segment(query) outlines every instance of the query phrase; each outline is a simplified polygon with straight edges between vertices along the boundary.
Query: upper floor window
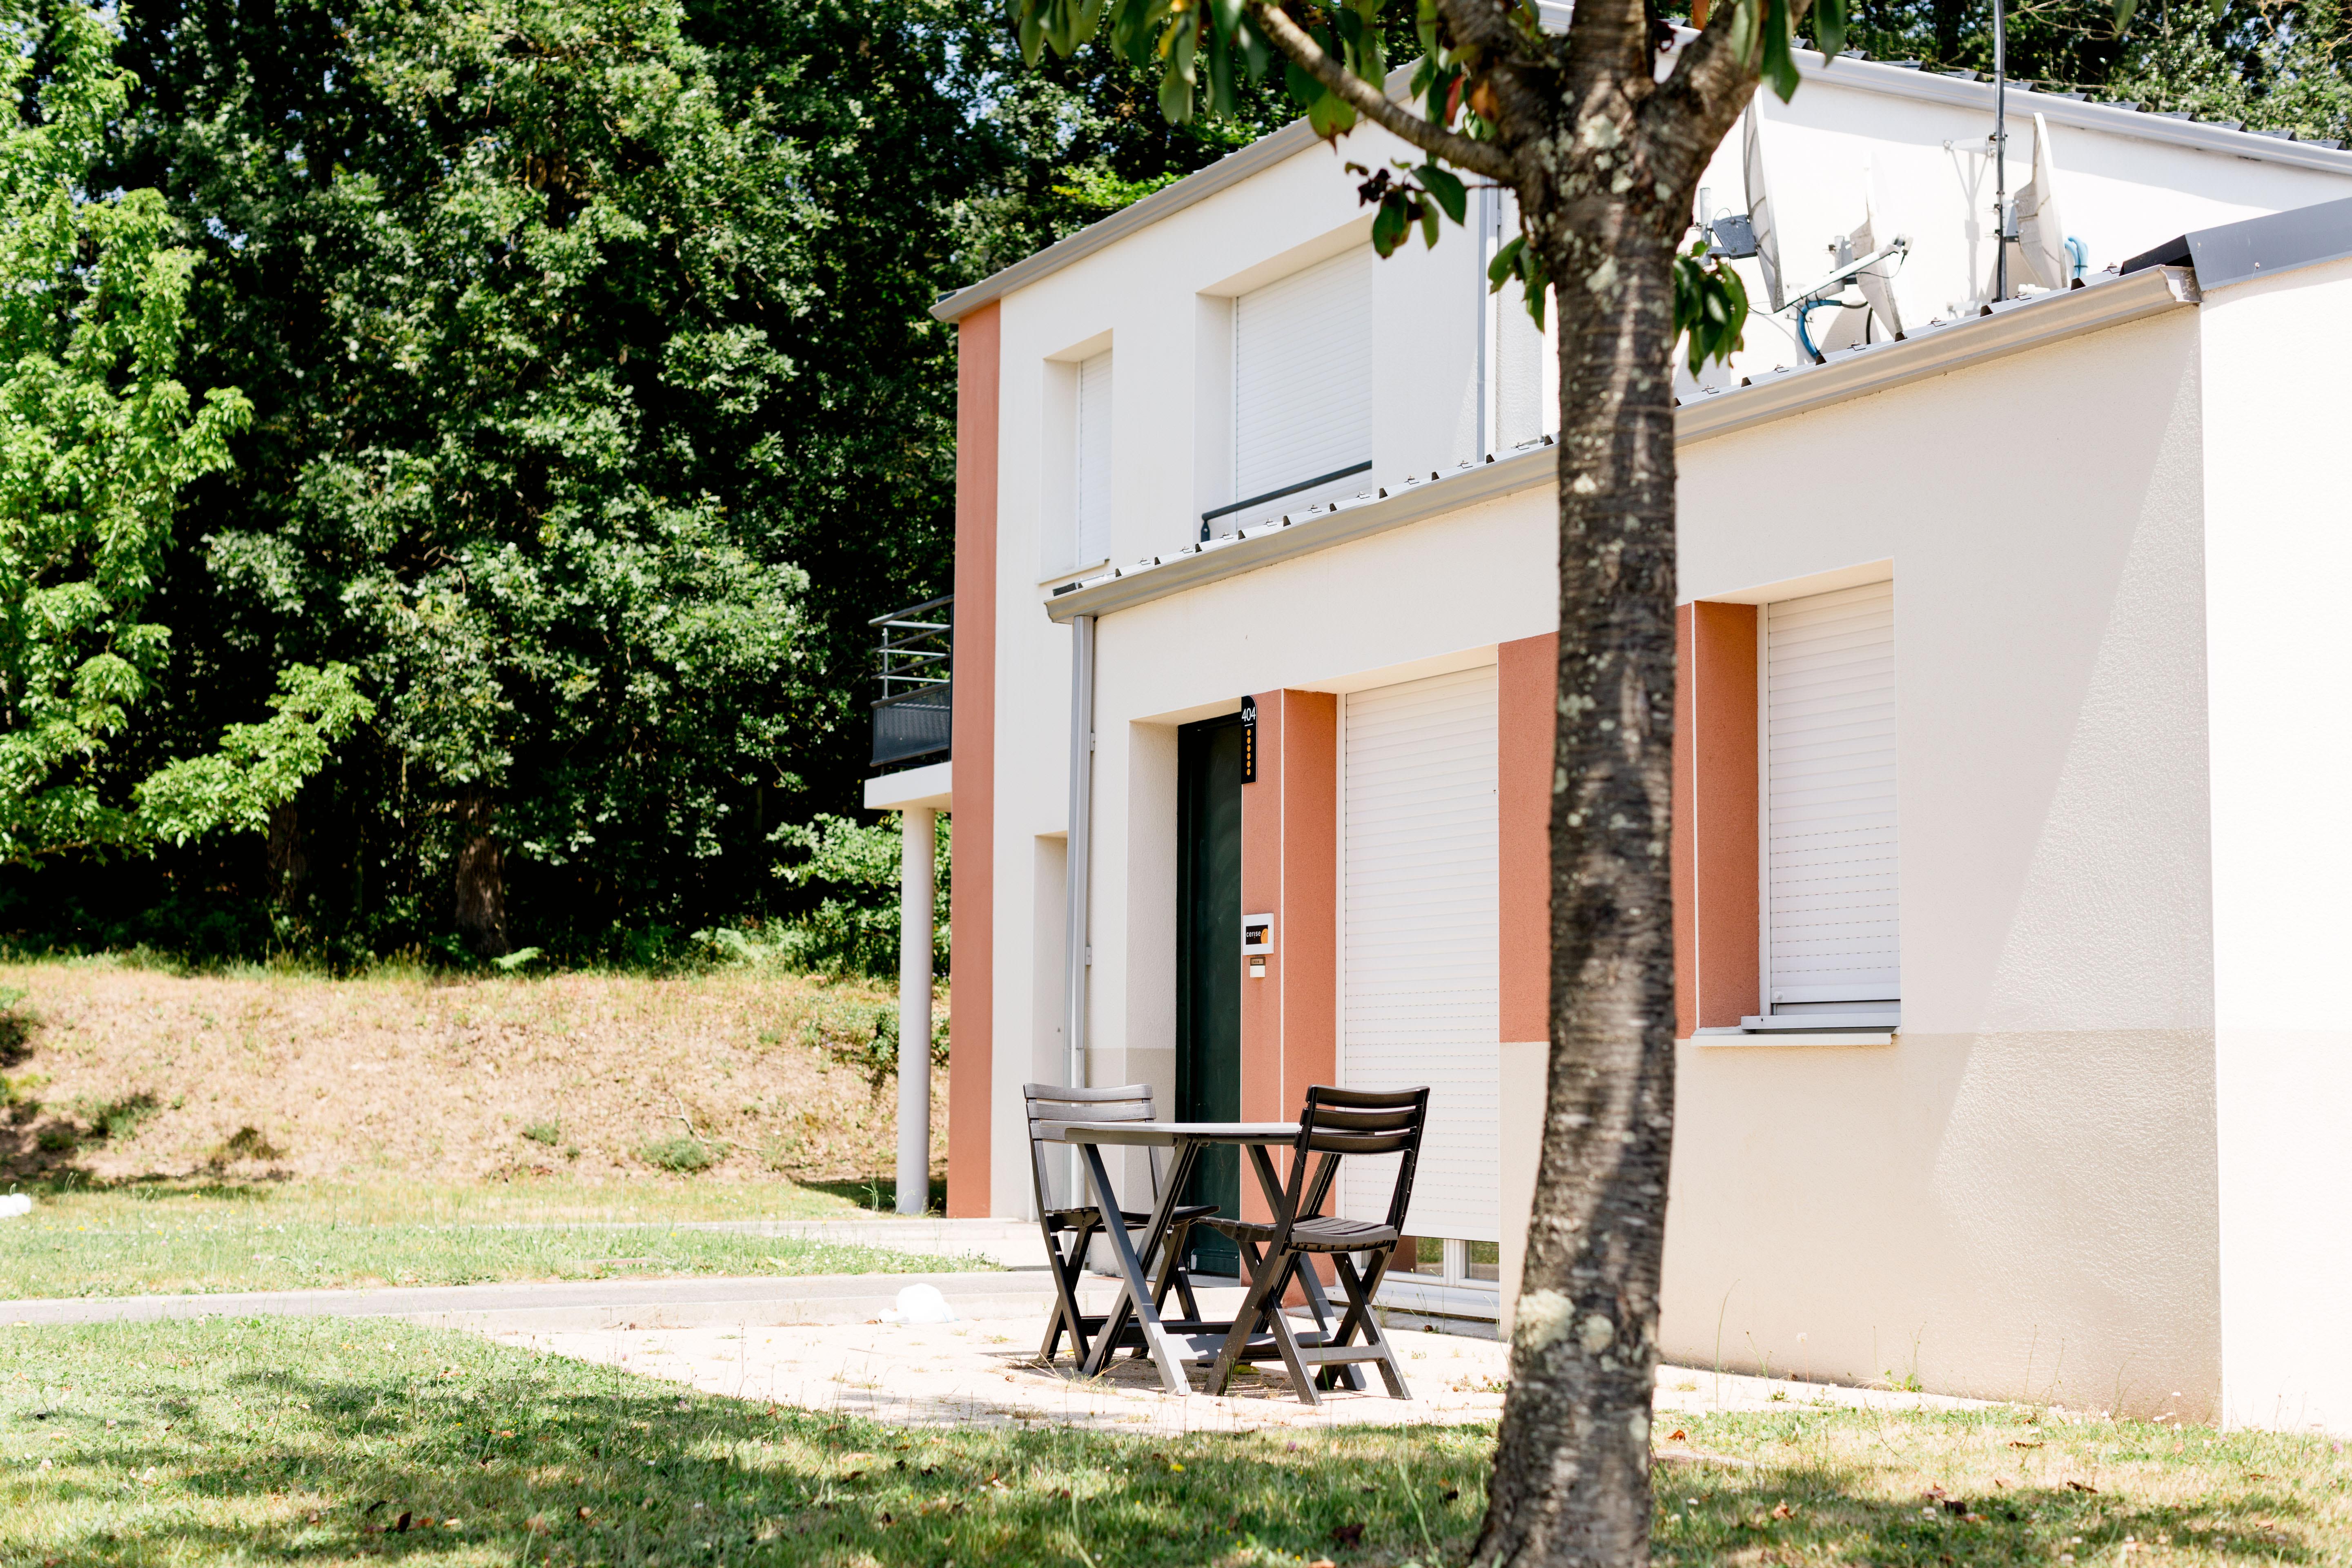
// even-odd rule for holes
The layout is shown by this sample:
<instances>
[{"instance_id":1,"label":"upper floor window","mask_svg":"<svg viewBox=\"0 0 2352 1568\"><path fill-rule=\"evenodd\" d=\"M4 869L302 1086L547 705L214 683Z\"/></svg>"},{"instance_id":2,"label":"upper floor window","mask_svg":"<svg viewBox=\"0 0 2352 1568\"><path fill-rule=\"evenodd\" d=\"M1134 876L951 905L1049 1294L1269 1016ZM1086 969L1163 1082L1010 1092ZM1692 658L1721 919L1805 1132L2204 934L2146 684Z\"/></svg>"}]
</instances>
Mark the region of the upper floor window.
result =
<instances>
[{"instance_id":1,"label":"upper floor window","mask_svg":"<svg viewBox=\"0 0 2352 1568\"><path fill-rule=\"evenodd\" d=\"M1233 314L1234 420L1233 502L1244 503L1213 520L1213 531L1222 532L1368 486L1372 458L1372 252L1360 246L1235 299Z\"/></svg>"},{"instance_id":2,"label":"upper floor window","mask_svg":"<svg viewBox=\"0 0 2352 1568\"><path fill-rule=\"evenodd\" d=\"M1044 362L1038 509L1039 575L1050 580L1105 563L1112 551L1114 357L1107 333Z\"/></svg>"},{"instance_id":3,"label":"upper floor window","mask_svg":"<svg viewBox=\"0 0 2352 1568\"><path fill-rule=\"evenodd\" d=\"M1075 563L1083 566L1108 560L1110 543L1112 431L1112 353L1106 350L1081 362L1077 370L1075 447Z\"/></svg>"}]
</instances>

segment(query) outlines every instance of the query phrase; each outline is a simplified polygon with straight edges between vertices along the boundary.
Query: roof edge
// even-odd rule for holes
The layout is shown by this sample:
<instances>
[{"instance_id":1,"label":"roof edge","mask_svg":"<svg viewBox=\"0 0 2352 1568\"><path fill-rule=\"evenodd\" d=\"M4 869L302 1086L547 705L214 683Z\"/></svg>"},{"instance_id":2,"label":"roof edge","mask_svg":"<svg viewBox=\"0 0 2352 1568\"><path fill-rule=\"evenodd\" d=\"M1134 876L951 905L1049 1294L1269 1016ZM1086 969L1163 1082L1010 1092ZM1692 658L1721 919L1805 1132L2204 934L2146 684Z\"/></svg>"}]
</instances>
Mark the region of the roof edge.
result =
<instances>
[{"instance_id":1,"label":"roof edge","mask_svg":"<svg viewBox=\"0 0 2352 1568\"><path fill-rule=\"evenodd\" d=\"M930 310L935 319L950 323L992 301L1109 247L1117 241L1199 203L1318 143L1319 140L1301 119L977 282L941 298Z\"/></svg>"},{"instance_id":2,"label":"roof edge","mask_svg":"<svg viewBox=\"0 0 2352 1568\"><path fill-rule=\"evenodd\" d=\"M2209 289L2352 257L2352 197L2288 210L2181 235L2124 262L2121 269L2126 276L2152 267L2192 265L2200 287Z\"/></svg>"},{"instance_id":3,"label":"roof edge","mask_svg":"<svg viewBox=\"0 0 2352 1568\"><path fill-rule=\"evenodd\" d=\"M1318 140L1302 118L1068 237L938 300L930 310L935 319L949 322L1084 258L1316 144ZM2352 175L2352 150L2337 150L2205 122L2173 119L2120 104L2100 103L2042 92L2011 82L2011 110L2044 116L2054 123L2240 157ZM1832 60L1814 49L1793 50L1801 78L1917 100L1976 109L1990 116L1994 92L1992 84L1843 55ZM1410 79L1411 61L1391 72L1387 89L1395 97ZM1546 23L1565 26L1565 14L1546 5ZM1685 27L1677 32L1684 40L1697 36Z\"/></svg>"}]
</instances>

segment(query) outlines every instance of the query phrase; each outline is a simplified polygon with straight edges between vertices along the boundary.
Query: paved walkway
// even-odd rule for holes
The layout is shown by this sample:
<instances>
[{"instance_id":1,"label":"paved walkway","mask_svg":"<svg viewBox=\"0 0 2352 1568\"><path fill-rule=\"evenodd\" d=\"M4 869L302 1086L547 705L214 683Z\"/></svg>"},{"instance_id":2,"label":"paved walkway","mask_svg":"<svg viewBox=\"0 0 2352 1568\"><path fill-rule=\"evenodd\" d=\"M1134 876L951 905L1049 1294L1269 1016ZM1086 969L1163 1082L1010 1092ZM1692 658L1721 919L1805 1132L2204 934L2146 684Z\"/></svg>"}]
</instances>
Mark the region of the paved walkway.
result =
<instances>
[{"instance_id":1,"label":"paved walkway","mask_svg":"<svg viewBox=\"0 0 2352 1568\"><path fill-rule=\"evenodd\" d=\"M0 1321L26 1325L273 1315L397 1318L429 1325L479 1330L582 1331L685 1328L706 1324L778 1323L814 1324L865 1323L894 1307L898 1290L926 1282L950 1295L966 1319L1041 1316L1051 1302L1051 1285L1041 1272L630 1279L47 1300L0 1301Z\"/></svg>"},{"instance_id":2,"label":"paved walkway","mask_svg":"<svg viewBox=\"0 0 2352 1568\"><path fill-rule=\"evenodd\" d=\"M976 1257L1007 1268L1045 1268L1048 1259L1042 1232L1034 1221L981 1218L901 1217L877 1215L870 1218L813 1220L764 1220L685 1222L676 1228L730 1232L770 1237L812 1239L955 1258Z\"/></svg>"}]
</instances>

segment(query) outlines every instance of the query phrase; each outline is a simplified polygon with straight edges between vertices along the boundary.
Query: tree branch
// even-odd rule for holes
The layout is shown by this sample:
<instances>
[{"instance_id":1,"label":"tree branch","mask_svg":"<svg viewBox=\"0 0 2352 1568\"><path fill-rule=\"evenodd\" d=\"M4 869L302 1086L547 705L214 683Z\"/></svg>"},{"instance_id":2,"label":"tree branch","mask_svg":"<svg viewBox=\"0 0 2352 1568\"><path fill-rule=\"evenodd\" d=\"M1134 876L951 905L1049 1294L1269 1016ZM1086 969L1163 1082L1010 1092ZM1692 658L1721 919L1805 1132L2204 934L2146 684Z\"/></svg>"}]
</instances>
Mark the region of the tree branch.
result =
<instances>
[{"instance_id":1,"label":"tree branch","mask_svg":"<svg viewBox=\"0 0 2352 1568\"><path fill-rule=\"evenodd\" d=\"M1454 32L1457 47L1472 47L1496 56L1498 59L1510 57L1524 43L1507 16L1504 0L1440 0L1438 8Z\"/></svg>"},{"instance_id":2,"label":"tree branch","mask_svg":"<svg viewBox=\"0 0 2352 1568\"><path fill-rule=\"evenodd\" d=\"M1648 113L1670 122L1678 118L1692 128L1710 149L1727 133L1759 85L1755 63L1738 59L1729 41L1732 6L1726 3L1700 35L1681 49L1671 72L1646 106ZM1811 12L1811 0L1790 0L1792 27Z\"/></svg>"},{"instance_id":3,"label":"tree branch","mask_svg":"<svg viewBox=\"0 0 2352 1568\"><path fill-rule=\"evenodd\" d=\"M1382 86L1355 77L1269 0L1250 0L1251 16L1282 52L1362 116L1425 152L1479 175L1516 184L1516 169L1501 149L1436 124L1389 100Z\"/></svg>"}]
</instances>

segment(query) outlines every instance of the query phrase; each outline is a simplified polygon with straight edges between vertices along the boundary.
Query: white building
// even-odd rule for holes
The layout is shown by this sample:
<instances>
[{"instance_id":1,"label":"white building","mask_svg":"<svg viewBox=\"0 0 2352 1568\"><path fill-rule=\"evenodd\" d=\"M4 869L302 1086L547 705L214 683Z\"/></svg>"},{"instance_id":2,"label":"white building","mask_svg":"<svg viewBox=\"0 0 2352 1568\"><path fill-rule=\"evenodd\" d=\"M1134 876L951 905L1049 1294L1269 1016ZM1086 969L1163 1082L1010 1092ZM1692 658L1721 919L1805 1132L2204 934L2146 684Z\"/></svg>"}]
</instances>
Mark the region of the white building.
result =
<instances>
[{"instance_id":1,"label":"white building","mask_svg":"<svg viewBox=\"0 0 2352 1568\"><path fill-rule=\"evenodd\" d=\"M2085 286L1991 299L1990 87L1874 62L1811 60L1793 102L1763 101L1757 133L1785 295L1903 236L1869 280L1879 309L1812 311L1826 363L1808 363L1782 315L1759 321L1732 371L1689 388L1679 416L1684 655L1675 850L1683 1025L1664 1335L1671 1357L1854 1380L1915 1373L1930 1388L2352 1431L2352 1021L2335 1013L2352 938L2352 817L2334 799L2352 764L2352 649L2332 605L2352 566L2336 468L2334 378L2352 342L2352 153L2012 89L2008 187L2042 205L2042 261L2073 237ZM1285 1118L1310 1082L1436 1088L1412 1215L1426 1272L1391 1282L1400 1308L1493 1318L1516 1278L1542 1096L1556 521L1549 355L1515 302L1487 296L1483 265L1508 213L1490 195L1472 231L1377 262L1343 158L1374 163L1403 149L1366 129L1335 153L1296 125L940 303L962 341L952 808L958 812L950 1210L1017 1216L1031 1205L1021 1082L1067 1079L1066 938L1073 798L1084 799L1084 1070L1092 1083L1150 1081L1178 1110ZM1074 621L1092 617L1091 768L1072 790ZM1709 218L1762 205L1738 132L1706 181ZM946 799L948 767L877 780L869 802ZM1263 978L1240 963L1243 912L1274 917ZM1237 773L1244 700L1255 707L1255 782Z\"/></svg>"}]
</instances>

